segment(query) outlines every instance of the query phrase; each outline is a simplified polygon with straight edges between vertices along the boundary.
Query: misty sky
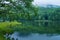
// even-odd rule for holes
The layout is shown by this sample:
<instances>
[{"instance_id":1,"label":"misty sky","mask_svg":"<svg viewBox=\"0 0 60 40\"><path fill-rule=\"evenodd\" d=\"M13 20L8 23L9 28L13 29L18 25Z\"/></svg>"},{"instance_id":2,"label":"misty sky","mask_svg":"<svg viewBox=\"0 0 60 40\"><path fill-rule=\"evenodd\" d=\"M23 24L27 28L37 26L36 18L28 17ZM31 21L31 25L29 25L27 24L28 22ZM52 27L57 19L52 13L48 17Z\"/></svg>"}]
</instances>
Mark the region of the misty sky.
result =
<instances>
[{"instance_id":1,"label":"misty sky","mask_svg":"<svg viewBox=\"0 0 60 40\"><path fill-rule=\"evenodd\" d=\"M34 0L34 3L32 4L37 5L35 4L39 5L43 5L44 4L45 5L50 4L55 5L59 5L60 7L60 0Z\"/></svg>"}]
</instances>

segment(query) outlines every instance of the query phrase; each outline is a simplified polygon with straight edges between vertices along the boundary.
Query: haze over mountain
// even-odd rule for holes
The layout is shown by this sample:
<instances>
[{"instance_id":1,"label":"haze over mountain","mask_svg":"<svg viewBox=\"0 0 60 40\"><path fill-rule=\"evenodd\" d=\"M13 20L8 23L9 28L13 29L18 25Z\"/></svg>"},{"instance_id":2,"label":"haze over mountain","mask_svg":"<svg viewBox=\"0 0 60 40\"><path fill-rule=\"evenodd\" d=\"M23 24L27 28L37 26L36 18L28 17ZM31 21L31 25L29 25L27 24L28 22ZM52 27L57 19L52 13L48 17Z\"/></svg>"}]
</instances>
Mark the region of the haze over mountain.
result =
<instances>
[{"instance_id":1,"label":"haze over mountain","mask_svg":"<svg viewBox=\"0 0 60 40\"><path fill-rule=\"evenodd\" d=\"M60 0L34 0L33 4L35 5L42 6L54 5L55 6L60 6Z\"/></svg>"}]
</instances>

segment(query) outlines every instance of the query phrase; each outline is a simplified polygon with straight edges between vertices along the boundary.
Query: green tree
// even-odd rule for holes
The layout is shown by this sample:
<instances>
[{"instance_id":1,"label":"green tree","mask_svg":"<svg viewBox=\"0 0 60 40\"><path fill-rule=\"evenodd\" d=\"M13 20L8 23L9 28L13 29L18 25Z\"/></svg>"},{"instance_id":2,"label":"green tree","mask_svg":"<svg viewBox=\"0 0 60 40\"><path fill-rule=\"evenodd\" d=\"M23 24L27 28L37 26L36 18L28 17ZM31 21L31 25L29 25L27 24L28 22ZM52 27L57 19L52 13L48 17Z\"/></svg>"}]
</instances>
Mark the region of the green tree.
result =
<instances>
[{"instance_id":1,"label":"green tree","mask_svg":"<svg viewBox=\"0 0 60 40\"><path fill-rule=\"evenodd\" d=\"M9 17L11 21L13 19L14 20L16 16L20 17L20 15L17 14L22 14L23 13L23 17L25 13L28 14L29 17L29 14L28 9L30 11L31 6L32 8L32 1L34 0L0 0L0 6L1 10L0 11L1 17L3 17L4 22L6 18L8 19ZM21 17L22 17L22 16L21 16Z\"/></svg>"}]
</instances>

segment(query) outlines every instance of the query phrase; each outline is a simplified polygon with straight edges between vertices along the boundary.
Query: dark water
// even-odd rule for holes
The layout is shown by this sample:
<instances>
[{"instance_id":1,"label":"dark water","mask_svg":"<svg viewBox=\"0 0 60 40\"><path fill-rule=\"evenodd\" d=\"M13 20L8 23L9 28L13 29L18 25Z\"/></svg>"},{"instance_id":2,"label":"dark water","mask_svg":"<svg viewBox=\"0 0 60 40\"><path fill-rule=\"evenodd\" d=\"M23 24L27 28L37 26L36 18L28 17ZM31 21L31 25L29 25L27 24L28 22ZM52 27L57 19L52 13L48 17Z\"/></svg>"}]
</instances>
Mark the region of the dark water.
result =
<instances>
[{"instance_id":1,"label":"dark water","mask_svg":"<svg viewBox=\"0 0 60 40\"><path fill-rule=\"evenodd\" d=\"M10 40L12 40L14 38L14 40L60 40L60 35L57 34L38 34L38 33L33 33L27 36L20 36L18 32L14 32L12 35L9 35L10 38ZM5 35L5 36L7 36ZM7 37L6 38L7 38Z\"/></svg>"}]
</instances>

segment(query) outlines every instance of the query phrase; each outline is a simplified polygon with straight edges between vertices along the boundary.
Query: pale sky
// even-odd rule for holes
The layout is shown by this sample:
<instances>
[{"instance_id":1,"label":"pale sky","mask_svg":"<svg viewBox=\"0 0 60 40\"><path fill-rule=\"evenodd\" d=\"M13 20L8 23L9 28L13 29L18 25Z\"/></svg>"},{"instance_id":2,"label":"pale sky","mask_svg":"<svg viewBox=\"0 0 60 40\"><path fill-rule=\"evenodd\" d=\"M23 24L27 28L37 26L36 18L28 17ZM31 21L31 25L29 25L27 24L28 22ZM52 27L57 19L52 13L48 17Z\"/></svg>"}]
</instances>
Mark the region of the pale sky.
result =
<instances>
[{"instance_id":1,"label":"pale sky","mask_svg":"<svg viewBox=\"0 0 60 40\"><path fill-rule=\"evenodd\" d=\"M32 4L37 5L43 5L44 4L45 5L50 4L55 5L59 5L60 7L60 0L34 0L34 3Z\"/></svg>"}]
</instances>

